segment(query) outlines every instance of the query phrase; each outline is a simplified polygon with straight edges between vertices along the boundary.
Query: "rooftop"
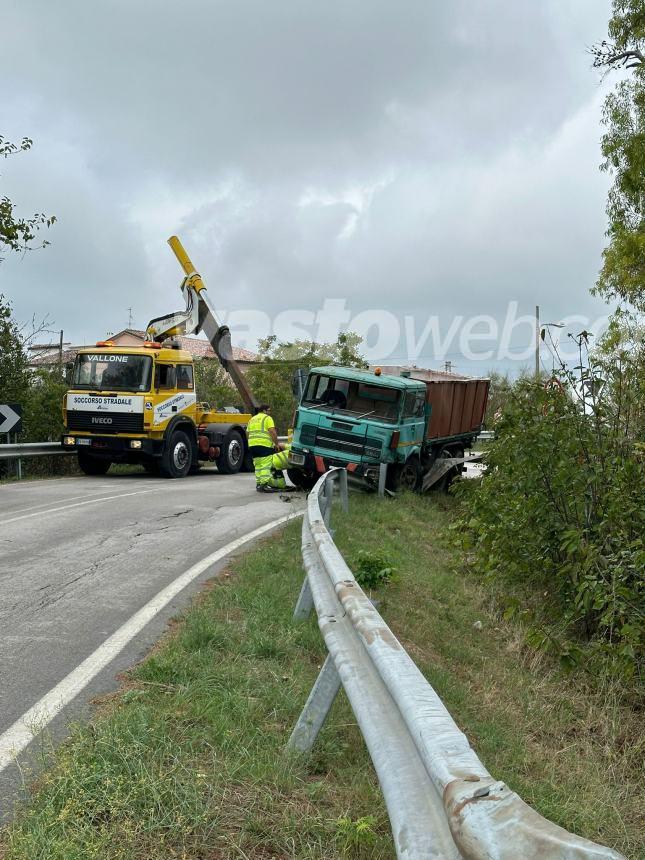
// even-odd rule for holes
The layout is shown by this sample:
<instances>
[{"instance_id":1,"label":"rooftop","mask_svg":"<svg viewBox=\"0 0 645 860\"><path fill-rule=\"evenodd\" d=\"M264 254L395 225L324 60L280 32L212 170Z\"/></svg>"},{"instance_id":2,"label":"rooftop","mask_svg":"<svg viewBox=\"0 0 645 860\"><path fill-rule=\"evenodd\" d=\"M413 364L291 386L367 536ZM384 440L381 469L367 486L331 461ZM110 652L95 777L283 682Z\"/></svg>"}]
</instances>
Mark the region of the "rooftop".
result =
<instances>
[{"instance_id":1,"label":"rooftop","mask_svg":"<svg viewBox=\"0 0 645 860\"><path fill-rule=\"evenodd\" d=\"M180 349L189 353L193 358L202 359L217 359L211 344L207 340L198 337L180 336L172 339L178 342ZM30 363L33 367L48 367L56 364L62 359L58 344L38 344L33 348ZM132 329L125 329L108 337L116 345L124 348L138 346L137 340L142 343L145 339L145 331ZM80 350L93 347L93 344L77 345L64 344L62 355L63 364L71 364ZM241 362L252 363L258 360L257 354L252 351L233 346L233 356L235 360ZM127 342L119 344L119 340Z\"/></svg>"}]
</instances>

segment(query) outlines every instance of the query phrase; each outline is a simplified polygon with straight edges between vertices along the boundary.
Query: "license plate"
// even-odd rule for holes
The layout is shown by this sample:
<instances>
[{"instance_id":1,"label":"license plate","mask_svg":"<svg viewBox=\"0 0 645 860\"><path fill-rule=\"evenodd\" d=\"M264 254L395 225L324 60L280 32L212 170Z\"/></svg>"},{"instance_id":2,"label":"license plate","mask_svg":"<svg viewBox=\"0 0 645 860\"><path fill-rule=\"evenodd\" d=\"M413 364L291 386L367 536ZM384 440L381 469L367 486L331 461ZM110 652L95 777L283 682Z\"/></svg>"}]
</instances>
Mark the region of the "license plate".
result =
<instances>
[{"instance_id":1,"label":"license plate","mask_svg":"<svg viewBox=\"0 0 645 860\"><path fill-rule=\"evenodd\" d=\"M91 439L85 438L77 438L77 445L83 445L87 446L91 445Z\"/></svg>"},{"instance_id":2,"label":"license plate","mask_svg":"<svg viewBox=\"0 0 645 860\"><path fill-rule=\"evenodd\" d=\"M290 463L294 465L300 465L298 466L304 465L305 461L305 455L291 452L289 458Z\"/></svg>"}]
</instances>

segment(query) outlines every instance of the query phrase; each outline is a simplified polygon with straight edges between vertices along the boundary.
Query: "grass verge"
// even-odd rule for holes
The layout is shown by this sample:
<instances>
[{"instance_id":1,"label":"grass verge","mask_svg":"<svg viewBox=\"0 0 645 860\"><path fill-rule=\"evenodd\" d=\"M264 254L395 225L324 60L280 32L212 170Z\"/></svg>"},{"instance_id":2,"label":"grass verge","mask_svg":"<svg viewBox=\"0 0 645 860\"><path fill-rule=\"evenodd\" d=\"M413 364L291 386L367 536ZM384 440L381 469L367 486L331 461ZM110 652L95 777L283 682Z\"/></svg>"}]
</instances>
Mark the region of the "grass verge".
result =
<instances>
[{"instance_id":1,"label":"grass verge","mask_svg":"<svg viewBox=\"0 0 645 860\"><path fill-rule=\"evenodd\" d=\"M325 655L315 621L296 626L290 618L301 581L299 523L291 523L284 531L234 563L227 575L213 582L147 659L127 675L121 693L104 702L91 726L77 726L35 785L30 802L0 837L0 855L9 860L38 857L52 860L174 858L381 858L394 856L384 804L356 724L343 695L339 696L311 758L286 756L284 745ZM348 520L335 513L336 540L351 565L365 566L365 549L396 569L393 580L377 592L382 613L440 695L492 774L504 780L543 814L570 829L623 851L630 858L642 857L640 835L642 731L636 714L624 707L615 691L584 686L523 647L520 629L501 620L481 584L463 571L460 556L448 540L452 501L412 497L392 504L356 495Z\"/></svg>"}]
</instances>

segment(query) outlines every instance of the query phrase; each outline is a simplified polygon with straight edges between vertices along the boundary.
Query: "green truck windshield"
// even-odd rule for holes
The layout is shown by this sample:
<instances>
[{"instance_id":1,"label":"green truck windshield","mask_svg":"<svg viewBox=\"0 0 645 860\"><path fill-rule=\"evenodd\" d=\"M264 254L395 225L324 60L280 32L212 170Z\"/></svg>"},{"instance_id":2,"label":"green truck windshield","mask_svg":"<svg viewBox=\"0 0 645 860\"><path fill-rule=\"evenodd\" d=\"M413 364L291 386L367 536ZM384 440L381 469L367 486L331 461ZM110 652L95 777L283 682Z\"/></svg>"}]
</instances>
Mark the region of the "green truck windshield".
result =
<instances>
[{"instance_id":1,"label":"green truck windshield","mask_svg":"<svg viewBox=\"0 0 645 860\"><path fill-rule=\"evenodd\" d=\"M340 379L322 374L310 374L302 400L302 406L317 407L336 413L344 413L356 418L372 418L393 423L398 420L400 403L400 391L396 389L352 380Z\"/></svg>"},{"instance_id":2,"label":"green truck windshield","mask_svg":"<svg viewBox=\"0 0 645 860\"><path fill-rule=\"evenodd\" d=\"M78 354L75 362L72 385L77 389L84 389L96 391L148 391L150 387L150 381L152 365L152 358L148 356L111 353L113 354Z\"/></svg>"}]
</instances>

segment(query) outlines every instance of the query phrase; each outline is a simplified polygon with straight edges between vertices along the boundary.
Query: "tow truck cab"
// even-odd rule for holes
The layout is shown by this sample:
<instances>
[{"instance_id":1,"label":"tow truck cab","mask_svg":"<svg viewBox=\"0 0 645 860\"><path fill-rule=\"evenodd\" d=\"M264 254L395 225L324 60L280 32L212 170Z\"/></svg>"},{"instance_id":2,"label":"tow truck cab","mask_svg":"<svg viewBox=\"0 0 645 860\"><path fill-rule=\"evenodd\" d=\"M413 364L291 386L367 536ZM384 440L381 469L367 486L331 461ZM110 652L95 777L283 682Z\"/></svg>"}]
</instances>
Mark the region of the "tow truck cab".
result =
<instances>
[{"instance_id":1,"label":"tow truck cab","mask_svg":"<svg viewBox=\"0 0 645 860\"><path fill-rule=\"evenodd\" d=\"M77 450L80 468L87 474L105 474L112 463L139 463L148 470L169 477L181 477L198 470L200 461L215 461L220 471L232 473L252 465L247 453L245 427L251 415L215 411L207 404L198 402L195 386L193 358L190 354L168 343L147 342L141 347L116 347L108 341L80 351L74 365L71 388L64 397L63 412L66 431L62 439L63 446Z\"/></svg>"}]
</instances>

